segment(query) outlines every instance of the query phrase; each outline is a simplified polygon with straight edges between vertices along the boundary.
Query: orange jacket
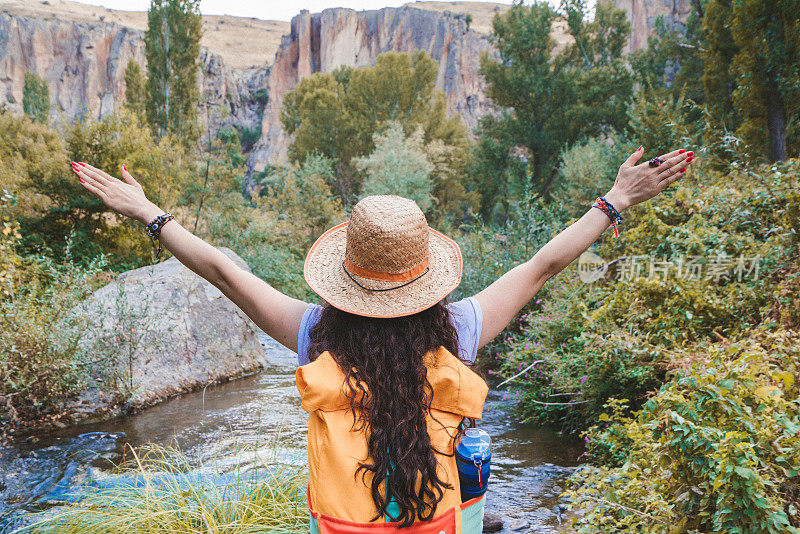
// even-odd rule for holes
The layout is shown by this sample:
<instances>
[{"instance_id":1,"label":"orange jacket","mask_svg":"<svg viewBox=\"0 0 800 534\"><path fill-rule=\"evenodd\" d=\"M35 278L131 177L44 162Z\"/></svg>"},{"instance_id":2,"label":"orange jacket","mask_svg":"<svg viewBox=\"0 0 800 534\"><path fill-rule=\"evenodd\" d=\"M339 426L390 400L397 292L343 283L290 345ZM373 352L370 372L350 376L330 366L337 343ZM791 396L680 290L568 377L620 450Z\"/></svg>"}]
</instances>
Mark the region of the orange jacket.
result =
<instances>
[{"instance_id":1,"label":"orange jacket","mask_svg":"<svg viewBox=\"0 0 800 534\"><path fill-rule=\"evenodd\" d=\"M366 434L363 430L354 430L344 374L329 352L324 352L312 363L299 367L296 372L296 383L302 398L301 407L309 413L308 444L309 478L308 500L312 517L330 524L337 523L356 527L370 522L378 514L370 494L371 474L355 476L359 464L369 459ZM453 490L445 490L444 497L438 505L431 527L435 527L434 532L461 532L461 515L462 507L453 439L464 417L480 419L488 388L486 382L443 347L426 355L427 377L433 389L432 407L426 423L432 446L436 452L440 478L453 486ZM335 532L329 528L323 529L320 523L319 532ZM374 522L367 531L377 533ZM452 528L445 528L444 523L452 523ZM412 527L413 531L425 532Z\"/></svg>"}]
</instances>

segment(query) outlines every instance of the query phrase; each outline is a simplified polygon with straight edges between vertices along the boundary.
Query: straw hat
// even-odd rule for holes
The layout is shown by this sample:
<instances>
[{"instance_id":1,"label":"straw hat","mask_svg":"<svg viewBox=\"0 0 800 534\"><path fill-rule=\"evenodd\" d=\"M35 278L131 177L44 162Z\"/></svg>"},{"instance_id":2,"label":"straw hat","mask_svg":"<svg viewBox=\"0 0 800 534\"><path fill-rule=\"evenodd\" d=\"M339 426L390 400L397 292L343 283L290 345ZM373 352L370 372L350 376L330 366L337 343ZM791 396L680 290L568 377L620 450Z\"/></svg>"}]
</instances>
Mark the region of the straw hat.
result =
<instances>
[{"instance_id":1,"label":"straw hat","mask_svg":"<svg viewBox=\"0 0 800 534\"><path fill-rule=\"evenodd\" d=\"M355 205L348 221L329 229L311 247L304 264L304 276L311 289L326 301L338 309L362 316L389 318L409 315L425 310L440 301L456 288L460 282L462 273L462 259L459 247L453 240L430 228L423 213L414 201L397 196L367 196Z\"/></svg>"}]
</instances>

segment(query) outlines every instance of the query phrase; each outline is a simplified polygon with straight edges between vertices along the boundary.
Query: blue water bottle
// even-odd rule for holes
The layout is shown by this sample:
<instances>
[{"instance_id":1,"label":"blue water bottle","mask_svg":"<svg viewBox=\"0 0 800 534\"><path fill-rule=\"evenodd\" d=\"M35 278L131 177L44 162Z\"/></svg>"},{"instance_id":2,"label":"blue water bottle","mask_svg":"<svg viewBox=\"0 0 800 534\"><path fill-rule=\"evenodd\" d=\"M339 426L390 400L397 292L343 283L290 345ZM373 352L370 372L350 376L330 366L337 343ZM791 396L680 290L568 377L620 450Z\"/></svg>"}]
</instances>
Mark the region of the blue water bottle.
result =
<instances>
[{"instance_id":1,"label":"blue water bottle","mask_svg":"<svg viewBox=\"0 0 800 534\"><path fill-rule=\"evenodd\" d=\"M486 493L490 472L490 466L492 453L491 448L491 439L488 433L478 428L468 428L460 439L456 449L456 459L460 482L462 503Z\"/></svg>"}]
</instances>

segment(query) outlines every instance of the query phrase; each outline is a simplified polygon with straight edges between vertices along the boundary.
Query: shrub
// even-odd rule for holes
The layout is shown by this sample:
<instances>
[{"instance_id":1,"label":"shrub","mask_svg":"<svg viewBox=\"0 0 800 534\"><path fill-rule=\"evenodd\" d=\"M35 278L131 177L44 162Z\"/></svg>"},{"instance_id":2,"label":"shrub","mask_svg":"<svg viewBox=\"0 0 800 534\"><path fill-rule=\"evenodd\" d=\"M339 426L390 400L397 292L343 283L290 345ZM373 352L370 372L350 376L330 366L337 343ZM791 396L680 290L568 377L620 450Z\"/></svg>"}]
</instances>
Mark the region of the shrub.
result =
<instances>
[{"instance_id":1,"label":"shrub","mask_svg":"<svg viewBox=\"0 0 800 534\"><path fill-rule=\"evenodd\" d=\"M35 73L30 71L26 71L24 79L23 96L23 108L25 113L35 122L45 123L48 121L50 109L50 93L48 83Z\"/></svg>"},{"instance_id":2,"label":"shrub","mask_svg":"<svg viewBox=\"0 0 800 534\"><path fill-rule=\"evenodd\" d=\"M590 470L570 493L575 502L589 511L578 523L583 532L701 532L780 533L800 532L800 381L800 334L784 329L771 332L760 329L735 342L714 345L707 351L685 351L675 357L694 361L676 380L667 384L632 417L624 417L616 405L600 416L600 422L586 433L591 460L621 464L619 468L604 467Z\"/></svg>"},{"instance_id":3,"label":"shrub","mask_svg":"<svg viewBox=\"0 0 800 534\"><path fill-rule=\"evenodd\" d=\"M261 136L261 126L253 129L245 127L239 128L239 139L242 152L249 152Z\"/></svg>"},{"instance_id":4,"label":"shrub","mask_svg":"<svg viewBox=\"0 0 800 534\"><path fill-rule=\"evenodd\" d=\"M735 168L724 174L703 169L663 195L626 213L620 239L602 239L593 249L605 262L612 262L605 277L595 283L583 283L568 272L548 283L538 300L502 340L504 352L497 355L505 378L520 374L511 384L519 387L521 417L525 420L559 425L570 430L581 430L596 419L609 399L628 399L627 407L636 411L679 364L670 355L689 346L701 347L737 337L769 319L789 325L797 321L795 285L797 239L798 161L792 160L783 165L765 168ZM657 267L659 262L673 263L667 274L648 272L650 262ZM687 276L690 259L702 267L701 276ZM713 275L714 264L725 271L725 277ZM755 257L761 271L748 273ZM645 268L636 274L636 260ZM739 258L747 259L740 272ZM685 268L679 276L676 265Z\"/></svg>"},{"instance_id":5,"label":"shrub","mask_svg":"<svg viewBox=\"0 0 800 534\"><path fill-rule=\"evenodd\" d=\"M31 421L56 420L69 415L64 411L68 403L88 382L91 355L81 350L82 327L73 311L75 304L89 294L96 286L105 260L101 257L84 267L70 261L58 265L45 257L20 257L13 250L4 259L2 267L4 287L0 303L0 415L6 429Z\"/></svg>"}]
</instances>

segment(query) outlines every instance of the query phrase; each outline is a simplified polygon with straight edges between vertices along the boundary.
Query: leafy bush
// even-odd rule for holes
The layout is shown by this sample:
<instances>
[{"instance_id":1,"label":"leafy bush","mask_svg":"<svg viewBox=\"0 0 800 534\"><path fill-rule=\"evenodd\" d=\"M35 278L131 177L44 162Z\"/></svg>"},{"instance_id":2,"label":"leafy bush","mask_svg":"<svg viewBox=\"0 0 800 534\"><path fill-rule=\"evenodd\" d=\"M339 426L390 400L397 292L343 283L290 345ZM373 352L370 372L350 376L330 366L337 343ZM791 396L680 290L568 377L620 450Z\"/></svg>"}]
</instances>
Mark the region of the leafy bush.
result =
<instances>
[{"instance_id":1,"label":"leafy bush","mask_svg":"<svg viewBox=\"0 0 800 534\"><path fill-rule=\"evenodd\" d=\"M390 121L385 132L373 134L374 151L367 156L354 159L355 166L366 175L361 190L361 197L372 195L384 195L389 194L402 196L414 200L423 212L430 212L434 206L435 200L432 195L433 183L430 177L433 168L425 153L423 146L423 131L419 127L411 136L405 136L402 126L398 121Z\"/></svg>"},{"instance_id":2,"label":"leafy bush","mask_svg":"<svg viewBox=\"0 0 800 534\"><path fill-rule=\"evenodd\" d=\"M553 192L554 198L564 206L570 216L577 217L581 216L597 197L610 190L616 178L620 164L637 148L629 143L619 143L613 137L605 140L595 138L578 142L562 152L556 185Z\"/></svg>"},{"instance_id":3,"label":"leafy bush","mask_svg":"<svg viewBox=\"0 0 800 534\"><path fill-rule=\"evenodd\" d=\"M249 152L261 136L261 130L260 126L253 129L245 127L239 128L239 138L241 150L243 152Z\"/></svg>"},{"instance_id":4,"label":"leafy bush","mask_svg":"<svg viewBox=\"0 0 800 534\"><path fill-rule=\"evenodd\" d=\"M622 417L618 404L587 432L591 460L623 464L617 469L607 467L590 470L570 493L576 503L589 511L578 523L582 532L700 532L783 533L800 532L800 381L800 334L783 329L772 332L757 330L736 342L716 344L705 351L686 351L674 356L694 362L677 380L668 383L632 417Z\"/></svg>"},{"instance_id":5,"label":"leafy bush","mask_svg":"<svg viewBox=\"0 0 800 534\"><path fill-rule=\"evenodd\" d=\"M107 254L110 266L121 270L140 266L152 259L152 245L138 223L113 213L97 198L87 192L80 184L69 166L69 160L89 162L117 177L123 162L141 184L152 201L163 206L174 206L189 182L196 177L191 159L177 143L167 138L155 142L146 126L141 125L130 111L123 109L103 120L72 124L67 129L63 142L54 130L33 125L26 119L0 113L1 150L10 153L10 158L0 157L0 175L14 175L13 185L20 198L20 204L12 215L20 221L23 236L22 245L24 253L44 253L59 262L65 258L65 237L71 234L71 258L85 266L101 253Z\"/></svg>"},{"instance_id":6,"label":"leafy bush","mask_svg":"<svg viewBox=\"0 0 800 534\"><path fill-rule=\"evenodd\" d=\"M48 122L50 109L50 93L48 83L35 73L30 71L26 71L24 79L23 96L23 109L26 115L36 122L44 123Z\"/></svg>"},{"instance_id":7,"label":"leafy bush","mask_svg":"<svg viewBox=\"0 0 800 534\"><path fill-rule=\"evenodd\" d=\"M677 188L626 212L620 239L602 239L593 250L609 265L607 275L596 283L583 283L568 271L547 285L538 302L503 339L503 353L496 355L504 378L513 377L520 394L519 410L524 420L561 425L565 429L581 430L597 418L608 399L627 399L630 410L640 409L650 392L658 388L678 364L671 356L678 350L734 339L766 321L796 324L796 264L799 161L793 160L781 166L753 169L740 167L725 174L701 169L695 176L684 179ZM671 265L667 274L649 272L650 259L656 268L662 260ZM689 276L690 260L704 268L700 276ZM725 275L713 275L714 264L726 268ZM760 272L749 271L755 259ZM742 271L738 258L747 258ZM644 269L635 273L636 260Z\"/></svg>"},{"instance_id":8,"label":"leafy bush","mask_svg":"<svg viewBox=\"0 0 800 534\"><path fill-rule=\"evenodd\" d=\"M331 193L329 182L333 175L330 159L320 156L311 156L302 165L292 168L271 168L254 190L253 205L247 202L240 193L230 193L215 203L215 211L209 218L208 237L233 249L245 260L255 274L283 292L300 299L315 299L314 295L303 279L302 268L306 252L322 232L346 218L340 200Z\"/></svg>"},{"instance_id":9,"label":"leafy bush","mask_svg":"<svg viewBox=\"0 0 800 534\"><path fill-rule=\"evenodd\" d=\"M80 343L84 330L73 312L75 303L86 297L97 285L105 259L101 257L86 268L69 261L62 264L55 263L45 257L20 257L9 243L5 243L2 269L3 293L0 297L0 419L7 430L18 424L47 419L57 420L68 414L64 413L66 405L81 388L85 387L89 378L89 361L92 356L82 351Z\"/></svg>"}]
</instances>

